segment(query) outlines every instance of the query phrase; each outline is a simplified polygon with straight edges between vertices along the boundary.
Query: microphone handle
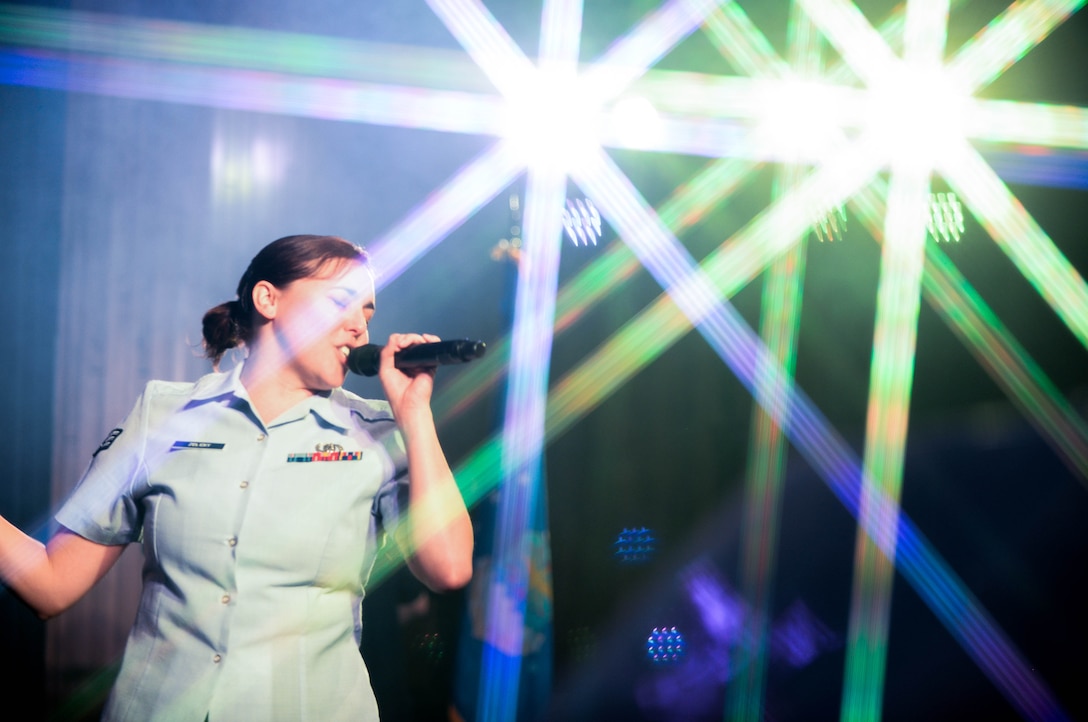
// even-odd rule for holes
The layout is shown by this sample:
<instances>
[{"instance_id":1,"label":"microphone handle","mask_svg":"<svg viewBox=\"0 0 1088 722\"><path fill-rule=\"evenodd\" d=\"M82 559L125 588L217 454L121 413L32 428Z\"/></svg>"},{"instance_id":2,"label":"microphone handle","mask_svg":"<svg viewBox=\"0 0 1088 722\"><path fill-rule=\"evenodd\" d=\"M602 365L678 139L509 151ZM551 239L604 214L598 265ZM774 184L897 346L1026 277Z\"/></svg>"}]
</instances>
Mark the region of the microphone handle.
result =
<instances>
[{"instance_id":1,"label":"microphone handle","mask_svg":"<svg viewBox=\"0 0 1088 722\"><path fill-rule=\"evenodd\" d=\"M418 344L398 351L394 357L394 367L403 370L466 362L473 359L482 354L485 348L484 342L461 339L455 340Z\"/></svg>"},{"instance_id":2,"label":"microphone handle","mask_svg":"<svg viewBox=\"0 0 1088 722\"><path fill-rule=\"evenodd\" d=\"M456 340L418 344L404 349L395 353L394 362L395 367L402 370L435 367L441 365L466 362L483 355L487 348L483 342L460 339ZM375 344L369 344L350 351L347 364L350 371L360 375L373 376L378 373L380 366L380 357L383 347Z\"/></svg>"}]
</instances>

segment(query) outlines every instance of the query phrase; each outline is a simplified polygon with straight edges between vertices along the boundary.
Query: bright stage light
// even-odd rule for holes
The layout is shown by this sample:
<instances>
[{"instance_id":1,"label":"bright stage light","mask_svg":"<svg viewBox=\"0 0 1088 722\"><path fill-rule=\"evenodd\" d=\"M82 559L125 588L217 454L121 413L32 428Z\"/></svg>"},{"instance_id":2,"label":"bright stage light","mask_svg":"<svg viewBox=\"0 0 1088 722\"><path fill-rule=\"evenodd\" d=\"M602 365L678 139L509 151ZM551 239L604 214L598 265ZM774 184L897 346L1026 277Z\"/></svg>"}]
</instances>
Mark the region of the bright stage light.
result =
<instances>
[{"instance_id":1,"label":"bright stage light","mask_svg":"<svg viewBox=\"0 0 1088 722\"><path fill-rule=\"evenodd\" d=\"M556 69L538 69L525 77L519 87L507 96L500 130L520 159L530 168L546 168L565 170L574 167L597 147L602 118L599 98L593 97L587 85L579 80L575 72Z\"/></svg>"},{"instance_id":2,"label":"bright stage light","mask_svg":"<svg viewBox=\"0 0 1088 722\"><path fill-rule=\"evenodd\" d=\"M785 81L761 81L756 90L757 125L753 142L766 148L769 156L787 162L823 162L840 148L845 140L842 130L844 110L849 110L851 94L833 86L793 78Z\"/></svg>"},{"instance_id":3,"label":"bright stage light","mask_svg":"<svg viewBox=\"0 0 1088 722\"><path fill-rule=\"evenodd\" d=\"M641 96L626 96L614 104L607 116L608 136L624 147L631 148L654 148L661 142L665 132L662 120L657 110L649 100Z\"/></svg>"},{"instance_id":4,"label":"bright stage light","mask_svg":"<svg viewBox=\"0 0 1088 722\"><path fill-rule=\"evenodd\" d=\"M871 90L865 110L865 130L885 153L889 164L902 169L930 170L944 158L957 151L964 138L963 120L968 97L941 68L896 64Z\"/></svg>"}]
</instances>

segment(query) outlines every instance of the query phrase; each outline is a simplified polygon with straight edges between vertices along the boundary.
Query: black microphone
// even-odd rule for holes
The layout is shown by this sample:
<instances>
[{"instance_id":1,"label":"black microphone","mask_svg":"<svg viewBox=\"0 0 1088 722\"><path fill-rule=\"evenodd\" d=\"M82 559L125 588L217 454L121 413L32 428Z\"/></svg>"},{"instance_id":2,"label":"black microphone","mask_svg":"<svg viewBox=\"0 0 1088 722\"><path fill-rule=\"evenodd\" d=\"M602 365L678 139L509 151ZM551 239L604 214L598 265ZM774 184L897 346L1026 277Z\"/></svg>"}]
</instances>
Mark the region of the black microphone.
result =
<instances>
[{"instance_id":1,"label":"black microphone","mask_svg":"<svg viewBox=\"0 0 1088 722\"><path fill-rule=\"evenodd\" d=\"M394 367L404 370L467 362L484 354L486 347L484 342L461 339L455 340L417 344L396 352L394 358ZM380 365L380 357L383 347L375 344L368 344L350 351L347 362L348 368L353 373L372 377L378 373Z\"/></svg>"}]
</instances>

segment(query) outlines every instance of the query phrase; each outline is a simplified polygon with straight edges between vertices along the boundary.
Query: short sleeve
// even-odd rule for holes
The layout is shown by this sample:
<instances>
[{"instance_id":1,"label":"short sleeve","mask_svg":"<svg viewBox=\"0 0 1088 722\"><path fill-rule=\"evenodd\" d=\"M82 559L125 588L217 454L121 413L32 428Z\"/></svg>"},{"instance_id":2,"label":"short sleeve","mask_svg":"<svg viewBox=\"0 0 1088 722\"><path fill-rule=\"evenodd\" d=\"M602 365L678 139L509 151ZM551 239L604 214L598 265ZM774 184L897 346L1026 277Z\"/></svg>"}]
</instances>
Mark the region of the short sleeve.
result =
<instances>
[{"instance_id":1,"label":"short sleeve","mask_svg":"<svg viewBox=\"0 0 1088 722\"><path fill-rule=\"evenodd\" d=\"M391 538L403 517L407 513L409 492L407 472L406 471L399 476L385 483L379 490L374 500L373 511L378 530Z\"/></svg>"},{"instance_id":2,"label":"short sleeve","mask_svg":"<svg viewBox=\"0 0 1088 722\"><path fill-rule=\"evenodd\" d=\"M403 438L399 430L391 422L389 431L379 437L394 471L392 478L385 480L379 488L375 496L372 509L378 532L392 537L399 523L407 512L409 495L407 459Z\"/></svg>"},{"instance_id":3,"label":"short sleeve","mask_svg":"<svg viewBox=\"0 0 1088 722\"><path fill-rule=\"evenodd\" d=\"M80 536L100 544L115 545L139 541L142 533L142 510L133 493L139 479L146 475L144 457L146 443L148 407L152 391L150 384L121 425L110 431L94 453L88 469L55 516L57 522Z\"/></svg>"}]
</instances>

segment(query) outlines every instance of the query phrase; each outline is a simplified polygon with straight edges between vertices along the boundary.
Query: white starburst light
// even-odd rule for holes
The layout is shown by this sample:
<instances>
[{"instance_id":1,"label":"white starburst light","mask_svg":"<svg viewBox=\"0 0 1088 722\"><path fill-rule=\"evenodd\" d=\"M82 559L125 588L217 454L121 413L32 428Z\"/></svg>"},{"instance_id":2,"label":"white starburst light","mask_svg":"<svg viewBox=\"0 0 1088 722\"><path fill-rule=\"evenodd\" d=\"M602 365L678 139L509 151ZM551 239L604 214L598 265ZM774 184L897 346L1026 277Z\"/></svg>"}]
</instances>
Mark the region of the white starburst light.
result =
<instances>
[{"instance_id":1,"label":"white starburst light","mask_svg":"<svg viewBox=\"0 0 1088 722\"><path fill-rule=\"evenodd\" d=\"M566 170L578 164L579 160L598 147L603 117L600 101L592 95L591 89L569 68L541 68L529 73L516 91L508 94L501 123L502 133L528 168L550 167Z\"/></svg>"},{"instance_id":2,"label":"white starburst light","mask_svg":"<svg viewBox=\"0 0 1088 722\"><path fill-rule=\"evenodd\" d=\"M939 65L897 63L877 82L871 86L864 108L864 130L876 146L884 151L888 165L899 168L927 171L938 165L941 159L953 153L964 140L963 118L969 97Z\"/></svg>"}]
</instances>

